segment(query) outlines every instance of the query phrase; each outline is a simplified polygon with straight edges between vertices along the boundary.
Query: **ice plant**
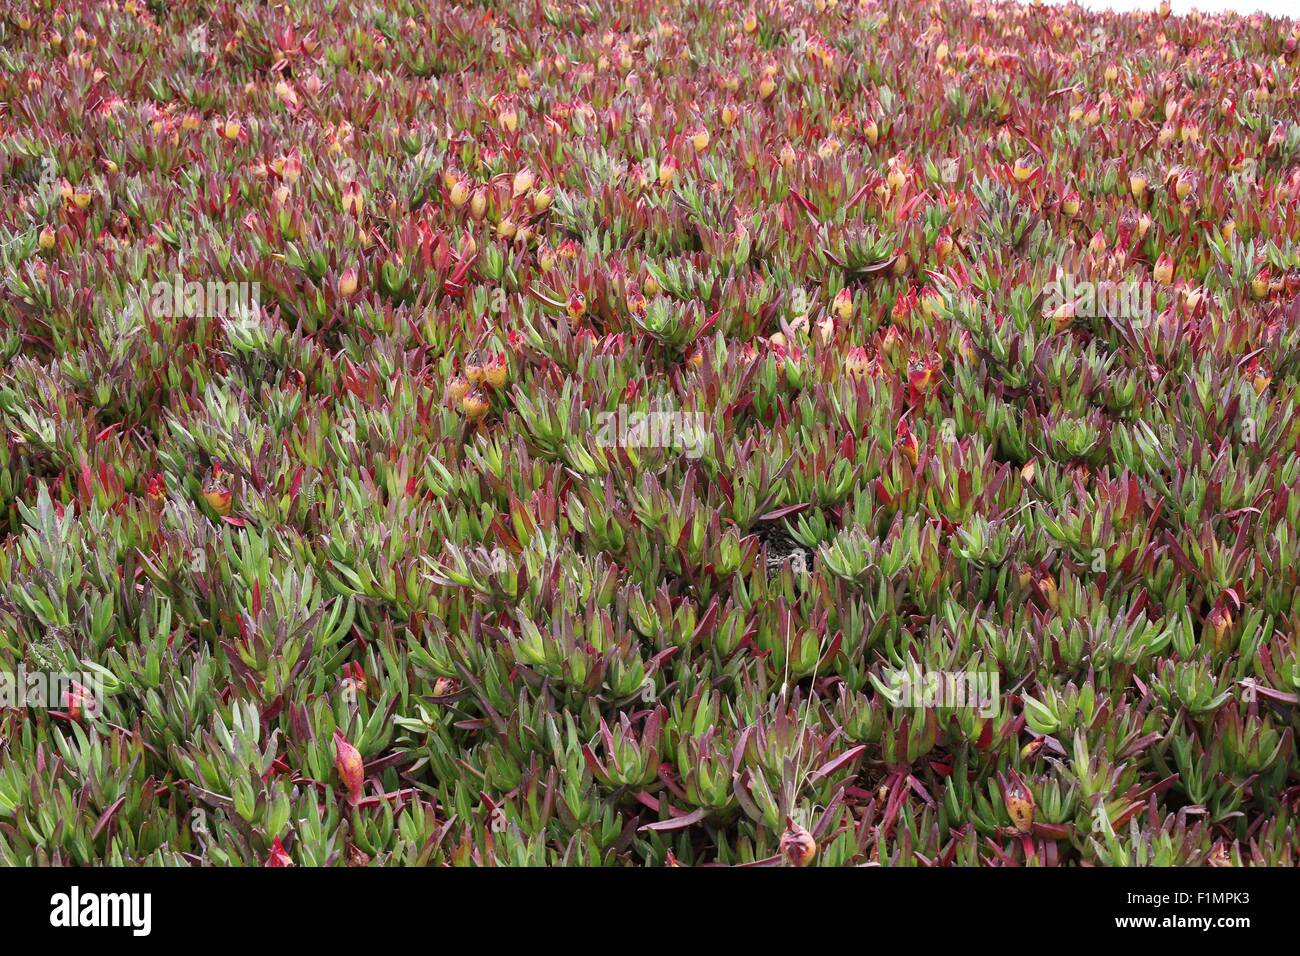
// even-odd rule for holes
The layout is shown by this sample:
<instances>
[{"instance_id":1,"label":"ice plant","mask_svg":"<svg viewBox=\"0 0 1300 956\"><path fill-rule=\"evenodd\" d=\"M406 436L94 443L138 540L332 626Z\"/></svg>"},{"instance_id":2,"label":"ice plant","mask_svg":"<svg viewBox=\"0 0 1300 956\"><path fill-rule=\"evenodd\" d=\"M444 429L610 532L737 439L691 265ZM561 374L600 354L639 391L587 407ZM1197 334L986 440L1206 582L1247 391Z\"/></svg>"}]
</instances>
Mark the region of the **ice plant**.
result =
<instances>
[{"instance_id":1,"label":"ice plant","mask_svg":"<svg viewBox=\"0 0 1300 956\"><path fill-rule=\"evenodd\" d=\"M786 829L781 838L779 848L781 857L788 866L803 867L811 863L817 851L817 844L808 830L791 819L787 819Z\"/></svg>"},{"instance_id":2,"label":"ice plant","mask_svg":"<svg viewBox=\"0 0 1300 956\"><path fill-rule=\"evenodd\" d=\"M1016 830L1026 834L1032 831L1035 820L1036 807L1032 793L1019 777L1015 776L1005 789L1005 801L1006 809Z\"/></svg>"},{"instance_id":3,"label":"ice plant","mask_svg":"<svg viewBox=\"0 0 1300 956\"><path fill-rule=\"evenodd\" d=\"M208 475L204 480L201 487L202 494L205 501L218 515L224 516L229 515L232 507L233 493L220 463L214 462Z\"/></svg>"},{"instance_id":4,"label":"ice plant","mask_svg":"<svg viewBox=\"0 0 1300 956\"><path fill-rule=\"evenodd\" d=\"M282 844L280 837L276 836L273 840L271 849L268 854L265 861L264 866L272 868L282 868L294 866L294 862Z\"/></svg>"},{"instance_id":5,"label":"ice plant","mask_svg":"<svg viewBox=\"0 0 1300 956\"><path fill-rule=\"evenodd\" d=\"M359 280L358 274L355 267L348 267L339 276L336 286L339 296L343 298L349 298L357 291Z\"/></svg>"},{"instance_id":6,"label":"ice plant","mask_svg":"<svg viewBox=\"0 0 1300 956\"><path fill-rule=\"evenodd\" d=\"M489 398L481 388L471 387L461 400L460 407L463 414L469 423L478 423L486 416L491 407Z\"/></svg>"},{"instance_id":7,"label":"ice plant","mask_svg":"<svg viewBox=\"0 0 1300 956\"><path fill-rule=\"evenodd\" d=\"M832 310L836 318L843 322L848 322L851 318L853 314L853 303L852 296L847 288L842 288L836 295L832 305Z\"/></svg>"},{"instance_id":8,"label":"ice plant","mask_svg":"<svg viewBox=\"0 0 1300 956\"><path fill-rule=\"evenodd\" d=\"M851 350L844 360L844 369L849 376L856 378L865 377L869 372L871 365L871 357L865 348L860 345Z\"/></svg>"},{"instance_id":9,"label":"ice plant","mask_svg":"<svg viewBox=\"0 0 1300 956\"><path fill-rule=\"evenodd\" d=\"M334 734L334 763L340 779L346 791L349 803L355 806L361 800L364 781L364 767L360 753L348 740L342 732L336 730Z\"/></svg>"},{"instance_id":10,"label":"ice plant","mask_svg":"<svg viewBox=\"0 0 1300 956\"><path fill-rule=\"evenodd\" d=\"M1294 20L957 0L714 4L548 3L524 16L500 3L401 3L163 4L9 3L0 31L0 672L68 671L40 706L0 707L0 865L620 865L1289 865L1299 862L1300 567L1296 406L1300 396L1300 34Z\"/></svg>"}]
</instances>

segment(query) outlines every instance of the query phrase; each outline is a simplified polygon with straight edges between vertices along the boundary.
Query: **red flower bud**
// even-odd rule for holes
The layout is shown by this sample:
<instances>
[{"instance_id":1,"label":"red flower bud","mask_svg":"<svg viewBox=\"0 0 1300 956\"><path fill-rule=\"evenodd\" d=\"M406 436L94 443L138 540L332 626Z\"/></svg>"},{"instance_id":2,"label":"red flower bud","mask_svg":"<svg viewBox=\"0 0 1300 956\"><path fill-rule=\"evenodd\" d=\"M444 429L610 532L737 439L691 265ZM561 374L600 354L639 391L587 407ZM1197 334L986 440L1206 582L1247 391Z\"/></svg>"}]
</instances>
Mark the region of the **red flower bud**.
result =
<instances>
[{"instance_id":1,"label":"red flower bud","mask_svg":"<svg viewBox=\"0 0 1300 956\"><path fill-rule=\"evenodd\" d=\"M787 865L801 867L806 866L811 862L817 851L817 845L811 834L803 827L795 823L792 819L787 819L787 828L780 841L779 848L779 853Z\"/></svg>"},{"instance_id":2,"label":"red flower bud","mask_svg":"<svg viewBox=\"0 0 1300 956\"><path fill-rule=\"evenodd\" d=\"M897 445L913 466L917 463L919 455L919 445L906 420L904 419L899 421L896 432Z\"/></svg>"},{"instance_id":3,"label":"red flower bud","mask_svg":"<svg viewBox=\"0 0 1300 956\"><path fill-rule=\"evenodd\" d=\"M349 801L354 806L360 801L364 782L364 765L360 753L341 732L336 730L334 734L335 752L335 765L341 780L348 791Z\"/></svg>"},{"instance_id":4,"label":"red flower bud","mask_svg":"<svg viewBox=\"0 0 1300 956\"><path fill-rule=\"evenodd\" d=\"M871 359L865 347L858 346L850 350L844 361L845 370L851 377L858 378L868 376L871 365Z\"/></svg>"},{"instance_id":5,"label":"red flower bud","mask_svg":"<svg viewBox=\"0 0 1300 956\"><path fill-rule=\"evenodd\" d=\"M567 303L567 311L571 324L576 326L586 311L586 299L584 294L580 291L575 291L569 295Z\"/></svg>"},{"instance_id":6,"label":"red flower bud","mask_svg":"<svg viewBox=\"0 0 1300 956\"><path fill-rule=\"evenodd\" d=\"M84 716L96 716L99 708L98 702L91 691L79 682L72 681L69 689L64 692L64 705L70 717L77 722L81 722Z\"/></svg>"},{"instance_id":7,"label":"red flower bud","mask_svg":"<svg viewBox=\"0 0 1300 956\"><path fill-rule=\"evenodd\" d=\"M265 867L275 868L286 867L291 867L295 865L292 859L283 846L278 836L273 839L272 847L264 864Z\"/></svg>"}]
</instances>

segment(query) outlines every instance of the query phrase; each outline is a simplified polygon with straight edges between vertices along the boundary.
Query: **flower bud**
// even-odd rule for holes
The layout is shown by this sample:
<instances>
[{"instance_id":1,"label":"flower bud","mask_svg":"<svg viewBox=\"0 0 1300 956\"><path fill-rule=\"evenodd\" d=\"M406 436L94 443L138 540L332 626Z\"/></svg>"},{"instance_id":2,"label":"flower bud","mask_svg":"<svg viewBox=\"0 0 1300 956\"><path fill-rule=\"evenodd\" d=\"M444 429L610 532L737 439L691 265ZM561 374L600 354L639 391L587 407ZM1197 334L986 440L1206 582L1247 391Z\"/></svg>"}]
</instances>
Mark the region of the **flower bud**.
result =
<instances>
[{"instance_id":1,"label":"flower bud","mask_svg":"<svg viewBox=\"0 0 1300 956\"><path fill-rule=\"evenodd\" d=\"M951 253L953 246L953 242L952 235L946 227L938 236L935 243L935 249L939 265L942 266Z\"/></svg>"},{"instance_id":2,"label":"flower bud","mask_svg":"<svg viewBox=\"0 0 1300 956\"><path fill-rule=\"evenodd\" d=\"M571 325L576 325L586 313L586 300L585 296L581 291L575 290L568 298L566 305L566 311Z\"/></svg>"},{"instance_id":3,"label":"flower bud","mask_svg":"<svg viewBox=\"0 0 1300 956\"><path fill-rule=\"evenodd\" d=\"M531 170L525 167L517 171L513 179L512 188L512 194L516 197L523 195L533 186L535 179L534 175Z\"/></svg>"},{"instance_id":4,"label":"flower bud","mask_svg":"<svg viewBox=\"0 0 1300 956\"><path fill-rule=\"evenodd\" d=\"M466 419L471 423L476 423L482 420L487 414L490 408L490 403L487 396L480 388L474 387L463 398L461 404L461 410Z\"/></svg>"},{"instance_id":5,"label":"flower bud","mask_svg":"<svg viewBox=\"0 0 1300 956\"><path fill-rule=\"evenodd\" d=\"M465 369L464 374L470 384L476 386L484 382L486 359L482 352L475 350L466 357L464 365Z\"/></svg>"},{"instance_id":6,"label":"flower bud","mask_svg":"<svg viewBox=\"0 0 1300 956\"><path fill-rule=\"evenodd\" d=\"M815 856L817 849L817 845L811 834L803 827L797 824L791 819L787 819L787 828L779 843L779 852L786 865L802 867L807 866Z\"/></svg>"},{"instance_id":7,"label":"flower bud","mask_svg":"<svg viewBox=\"0 0 1300 956\"><path fill-rule=\"evenodd\" d=\"M939 291L930 286L921 293L920 300L921 311L927 319L933 321L939 316L940 309L943 304L943 298Z\"/></svg>"},{"instance_id":8,"label":"flower bud","mask_svg":"<svg viewBox=\"0 0 1300 956\"><path fill-rule=\"evenodd\" d=\"M1031 832L1033 827L1035 814L1035 804L1032 794L1024 784L1018 780L1008 786L1005 792L1005 802L1007 810L1017 831L1027 834Z\"/></svg>"},{"instance_id":9,"label":"flower bud","mask_svg":"<svg viewBox=\"0 0 1300 956\"><path fill-rule=\"evenodd\" d=\"M1222 603L1217 603L1206 618L1206 625L1213 649L1217 652L1225 650L1230 629L1233 623L1232 613Z\"/></svg>"},{"instance_id":10,"label":"flower bud","mask_svg":"<svg viewBox=\"0 0 1300 956\"><path fill-rule=\"evenodd\" d=\"M201 486L202 495L207 504L219 515L224 517L230 514L232 507L233 492L224 479L220 464L214 463L210 475Z\"/></svg>"},{"instance_id":11,"label":"flower bud","mask_svg":"<svg viewBox=\"0 0 1300 956\"><path fill-rule=\"evenodd\" d=\"M463 400L470 390L470 383L467 378L462 375L455 375L448 382L445 389L445 398L448 404L454 408L459 408Z\"/></svg>"},{"instance_id":12,"label":"flower bud","mask_svg":"<svg viewBox=\"0 0 1300 956\"><path fill-rule=\"evenodd\" d=\"M345 213L359 216L363 208L363 191L361 185L354 180L349 182L344 189L342 197L343 209Z\"/></svg>"},{"instance_id":13,"label":"flower bud","mask_svg":"<svg viewBox=\"0 0 1300 956\"><path fill-rule=\"evenodd\" d=\"M914 468L917 464L919 455L919 444L913 432L905 419L901 419L896 429L896 444Z\"/></svg>"},{"instance_id":14,"label":"flower bud","mask_svg":"<svg viewBox=\"0 0 1300 956\"><path fill-rule=\"evenodd\" d=\"M1251 290L1253 296L1258 299L1264 298L1269 293L1269 270L1263 269L1252 279Z\"/></svg>"},{"instance_id":15,"label":"flower bud","mask_svg":"<svg viewBox=\"0 0 1300 956\"><path fill-rule=\"evenodd\" d=\"M99 704L94 695L89 689L79 682L74 680L68 689L64 691L64 707L71 718L79 723L87 716L94 717L99 713Z\"/></svg>"},{"instance_id":16,"label":"flower bud","mask_svg":"<svg viewBox=\"0 0 1300 956\"><path fill-rule=\"evenodd\" d=\"M1162 285L1168 285L1173 281L1174 273L1174 265L1173 261L1167 253L1162 253L1158 259L1153 271L1153 277L1156 282Z\"/></svg>"},{"instance_id":17,"label":"flower bud","mask_svg":"<svg viewBox=\"0 0 1300 956\"><path fill-rule=\"evenodd\" d=\"M504 386L508 378L509 368L503 353L496 353L490 357L484 367L484 379L491 388L498 389Z\"/></svg>"},{"instance_id":18,"label":"flower bud","mask_svg":"<svg viewBox=\"0 0 1300 956\"><path fill-rule=\"evenodd\" d=\"M351 297L357 290L359 282L358 273L356 267L348 267L339 277L337 281L337 291L340 297L345 298Z\"/></svg>"},{"instance_id":19,"label":"flower bud","mask_svg":"<svg viewBox=\"0 0 1300 956\"><path fill-rule=\"evenodd\" d=\"M851 318L853 314L853 301L852 296L847 288L841 288L835 297L832 306L832 313L842 322L847 323Z\"/></svg>"},{"instance_id":20,"label":"flower bud","mask_svg":"<svg viewBox=\"0 0 1300 956\"><path fill-rule=\"evenodd\" d=\"M882 339L881 350L886 356L892 360L897 356L901 343L901 337L896 326L890 325Z\"/></svg>"},{"instance_id":21,"label":"flower bud","mask_svg":"<svg viewBox=\"0 0 1300 956\"><path fill-rule=\"evenodd\" d=\"M292 85L282 79L275 85L274 92L277 98L288 108L292 110L297 108L299 104L299 100L296 92Z\"/></svg>"},{"instance_id":22,"label":"flower bud","mask_svg":"<svg viewBox=\"0 0 1300 956\"><path fill-rule=\"evenodd\" d=\"M835 329L834 319L829 315L825 315L817 321L815 328L815 338L818 343L824 345L829 343L833 340Z\"/></svg>"},{"instance_id":23,"label":"flower bud","mask_svg":"<svg viewBox=\"0 0 1300 956\"><path fill-rule=\"evenodd\" d=\"M360 801L364 782L364 764L359 752L340 731L336 730L334 734L335 754L335 766L342 782L348 792L349 803L354 806Z\"/></svg>"},{"instance_id":24,"label":"flower bud","mask_svg":"<svg viewBox=\"0 0 1300 956\"><path fill-rule=\"evenodd\" d=\"M930 390L934 380L934 369L928 362L916 358L908 365L908 383L917 394L924 395Z\"/></svg>"},{"instance_id":25,"label":"flower bud","mask_svg":"<svg viewBox=\"0 0 1300 956\"><path fill-rule=\"evenodd\" d=\"M1262 395L1267 389L1273 380L1268 366L1261 363L1257 360L1255 368L1252 375L1252 382L1257 394Z\"/></svg>"},{"instance_id":26,"label":"flower bud","mask_svg":"<svg viewBox=\"0 0 1300 956\"><path fill-rule=\"evenodd\" d=\"M958 341L958 353L963 361L970 363L975 361L978 357L974 339L969 330L963 328Z\"/></svg>"},{"instance_id":27,"label":"flower bud","mask_svg":"<svg viewBox=\"0 0 1300 956\"><path fill-rule=\"evenodd\" d=\"M859 346L850 350L844 361L845 372L852 378L863 378L868 375L871 363L870 356L864 347Z\"/></svg>"},{"instance_id":28,"label":"flower bud","mask_svg":"<svg viewBox=\"0 0 1300 956\"><path fill-rule=\"evenodd\" d=\"M278 836L273 839L272 847L263 866L270 868L275 868L290 867L294 866L294 862L285 849L279 837Z\"/></svg>"},{"instance_id":29,"label":"flower bud","mask_svg":"<svg viewBox=\"0 0 1300 956\"><path fill-rule=\"evenodd\" d=\"M1049 317L1057 331L1061 331L1068 327L1073 321L1076 315L1076 304L1073 300L1061 304L1050 313Z\"/></svg>"},{"instance_id":30,"label":"flower bud","mask_svg":"<svg viewBox=\"0 0 1300 956\"><path fill-rule=\"evenodd\" d=\"M439 677L434 683L432 690L432 697L437 698L447 697L460 692L460 683L457 679L449 677Z\"/></svg>"}]
</instances>

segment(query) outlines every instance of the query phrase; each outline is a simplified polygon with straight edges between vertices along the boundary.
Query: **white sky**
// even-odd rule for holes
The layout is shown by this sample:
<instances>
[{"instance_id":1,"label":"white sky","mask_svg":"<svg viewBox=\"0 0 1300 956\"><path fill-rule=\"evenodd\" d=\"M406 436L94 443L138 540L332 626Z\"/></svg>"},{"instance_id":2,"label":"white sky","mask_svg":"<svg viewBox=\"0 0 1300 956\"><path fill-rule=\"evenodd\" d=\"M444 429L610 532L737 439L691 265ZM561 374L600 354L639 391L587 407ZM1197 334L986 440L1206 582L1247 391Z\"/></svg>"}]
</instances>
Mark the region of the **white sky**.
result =
<instances>
[{"instance_id":1,"label":"white sky","mask_svg":"<svg viewBox=\"0 0 1300 956\"><path fill-rule=\"evenodd\" d=\"M1194 8L1207 13L1231 11L1247 15L1258 11L1275 16L1287 16L1293 18L1300 16L1300 0L1170 0L1174 14L1183 14ZM1160 0L1078 0L1082 6L1093 10L1108 9L1117 11L1152 10L1158 8Z\"/></svg>"}]
</instances>

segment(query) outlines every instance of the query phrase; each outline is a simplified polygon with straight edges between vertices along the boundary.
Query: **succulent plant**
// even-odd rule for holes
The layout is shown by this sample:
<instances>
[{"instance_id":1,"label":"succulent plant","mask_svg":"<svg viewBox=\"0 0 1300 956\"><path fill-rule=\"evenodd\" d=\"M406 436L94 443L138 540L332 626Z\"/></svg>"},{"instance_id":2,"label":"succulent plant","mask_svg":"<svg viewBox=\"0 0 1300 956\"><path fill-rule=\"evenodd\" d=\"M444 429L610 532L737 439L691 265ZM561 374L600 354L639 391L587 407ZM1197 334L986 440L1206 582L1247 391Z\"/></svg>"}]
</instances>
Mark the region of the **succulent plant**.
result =
<instances>
[{"instance_id":1,"label":"succulent plant","mask_svg":"<svg viewBox=\"0 0 1300 956\"><path fill-rule=\"evenodd\" d=\"M1089 12L1072 5L893 0L699 4L546 2L530 17L501 1L411 3L163 4L7 3L0 15L0 727L0 863L392 866L397 865L1296 865L1300 693L1300 25L1284 18Z\"/></svg>"}]
</instances>

